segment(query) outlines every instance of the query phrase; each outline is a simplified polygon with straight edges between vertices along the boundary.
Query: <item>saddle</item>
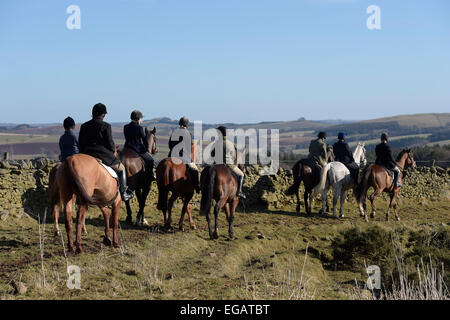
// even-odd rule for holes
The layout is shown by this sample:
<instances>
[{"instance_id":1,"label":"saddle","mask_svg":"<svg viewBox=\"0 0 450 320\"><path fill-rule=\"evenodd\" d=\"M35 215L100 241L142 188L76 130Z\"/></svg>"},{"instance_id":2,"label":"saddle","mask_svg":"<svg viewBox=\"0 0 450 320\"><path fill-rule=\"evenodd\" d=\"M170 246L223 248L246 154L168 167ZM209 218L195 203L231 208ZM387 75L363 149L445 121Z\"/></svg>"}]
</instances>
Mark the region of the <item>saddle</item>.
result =
<instances>
[{"instance_id":1,"label":"saddle","mask_svg":"<svg viewBox=\"0 0 450 320\"><path fill-rule=\"evenodd\" d=\"M118 179L118 176L116 172L110 167L104 164L100 161L100 163L107 171L113 178Z\"/></svg>"},{"instance_id":2,"label":"saddle","mask_svg":"<svg viewBox=\"0 0 450 320\"><path fill-rule=\"evenodd\" d=\"M389 176L393 179L394 177L394 171L387 168L387 167L380 165L380 166L384 168Z\"/></svg>"}]
</instances>

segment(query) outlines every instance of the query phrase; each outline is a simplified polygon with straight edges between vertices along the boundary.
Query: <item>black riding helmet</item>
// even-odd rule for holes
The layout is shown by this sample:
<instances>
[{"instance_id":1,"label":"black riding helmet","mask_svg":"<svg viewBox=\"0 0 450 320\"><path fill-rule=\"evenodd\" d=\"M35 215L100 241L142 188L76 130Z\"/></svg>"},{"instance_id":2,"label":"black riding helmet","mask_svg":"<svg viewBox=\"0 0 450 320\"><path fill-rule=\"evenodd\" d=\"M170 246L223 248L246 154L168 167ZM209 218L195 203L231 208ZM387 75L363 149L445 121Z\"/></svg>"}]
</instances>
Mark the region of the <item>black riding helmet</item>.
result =
<instances>
[{"instance_id":1,"label":"black riding helmet","mask_svg":"<svg viewBox=\"0 0 450 320\"><path fill-rule=\"evenodd\" d=\"M70 117L65 118L63 124L64 129L67 130L75 127L75 123L74 119L69 116Z\"/></svg>"},{"instance_id":2,"label":"black riding helmet","mask_svg":"<svg viewBox=\"0 0 450 320\"><path fill-rule=\"evenodd\" d=\"M187 117L183 116L184 117L180 118L179 123L180 126L188 127L189 123L189 119Z\"/></svg>"},{"instance_id":3,"label":"black riding helmet","mask_svg":"<svg viewBox=\"0 0 450 320\"><path fill-rule=\"evenodd\" d=\"M107 110L105 105L102 103L98 103L94 105L92 111L92 116L95 117L93 118L98 117L104 114L107 114Z\"/></svg>"},{"instance_id":4,"label":"black riding helmet","mask_svg":"<svg viewBox=\"0 0 450 320\"><path fill-rule=\"evenodd\" d=\"M382 133L380 138L382 142L383 141L388 141L389 136L388 135L387 133Z\"/></svg>"},{"instance_id":5,"label":"black riding helmet","mask_svg":"<svg viewBox=\"0 0 450 320\"><path fill-rule=\"evenodd\" d=\"M131 120L136 121L137 121L143 118L143 114L138 110L134 110L134 112L133 110L130 116Z\"/></svg>"},{"instance_id":6,"label":"black riding helmet","mask_svg":"<svg viewBox=\"0 0 450 320\"><path fill-rule=\"evenodd\" d=\"M226 132L227 128L224 126L221 126L217 127L217 130L220 131L224 138L225 136L226 138Z\"/></svg>"},{"instance_id":7,"label":"black riding helmet","mask_svg":"<svg viewBox=\"0 0 450 320\"><path fill-rule=\"evenodd\" d=\"M318 138L322 139L326 139L326 132L319 132L318 134Z\"/></svg>"}]
</instances>

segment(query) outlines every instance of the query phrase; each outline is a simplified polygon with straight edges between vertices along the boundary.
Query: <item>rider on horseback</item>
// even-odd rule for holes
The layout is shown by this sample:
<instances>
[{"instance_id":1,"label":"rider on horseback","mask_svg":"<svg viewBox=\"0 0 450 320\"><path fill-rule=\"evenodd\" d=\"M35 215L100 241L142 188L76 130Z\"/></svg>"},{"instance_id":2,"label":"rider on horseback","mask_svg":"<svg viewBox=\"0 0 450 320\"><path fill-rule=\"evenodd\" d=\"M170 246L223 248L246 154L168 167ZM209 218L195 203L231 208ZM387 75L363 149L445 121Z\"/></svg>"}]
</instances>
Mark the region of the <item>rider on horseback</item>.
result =
<instances>
[{"instance_id":1,"label":"rider on horseback","mask_svg":"<svg viewBox=\"0 0 450 320\"><path fill-rule=\"evenodd\" d=\"M77 138L73 131L75 127L75 121L70 117L66 117L68 118L64 119L63 125L65 132L60 138L59 143L60 151L61 151L60 158L60 162L64 162L66 158L75 154L79 153L79 148Z\"/></svg>"},{"instance_id":2,"label":"rider on horseback","mask_svg":"<svg viewBox=\"0 0 450 320\"><path fill-rule=\"evenodd\" d=\"M210 156L215 157L215 151L217 147L222 146L223 150L223 156L222 163L229 167L231 171L237 175L238 179L238 187L237 196L245 199L246 197L242 190L243 185L244 181L244 174L242 170L235 164L237 159L237 153L235 145L231 141L226 139L226 132L227 128L224 126L220 126L216 129L221 133L223 140L221 141L217 141L209 147L212 151Z\"/></svg>"},{"instance_id":3,"label":"rider on horseback","mask_svg":"<svg viewBox=\"0 0 450 320\"><path fill-rule=\"evenodd\" d=\"M119 179L121 197L123 201L127 201L134 197L133 193L127 188L126 175L124 166L114 154L115 150L115 145L112 138L111 125L103 120L107 113L106 106L101 103L97 103L92 110L92 120L84 123L81 126L79 134L79 140L80 152L101 160L104 164L109 166L116 171Z\"/></svg>"},{"instance_id":4,"label":"rider on horseback","mask_svg":"<svg viewBox=\"0 0 450 320\"><path fill-rule=\"evenodd\" d=\"M129 148L135 151L145 162L146 170L151 180L156 180L153 170L154 166L154 160L149 151L148 152L149 147L145 132L143 127L141 126L143 115L140 111L134 110L130 117L132 121L128 124L124 126L124 135L126 141L124 147Z\"/></svg>"},{"instance_id":5,"label":"rider on horseback","mask_svg":"<svg viewBox=\"0 0 450 320\"><path fill-rule=\"evenodd\" d=\"M308 159L314 163L317 167L322 168L327 162L327 146L325 142L326 137L326 133L324 132L319 132L318 137L317 139L313 140L310 142Z\"/></svg>"},{"instance_id":6,"label":"rider on horseback","mask_svg":"<svg viewBox=\"0 0 450 320\"><path fill-rule=\"evenodd\" d=\"M381 143L376 146L375 151L376 155L376 159L375 164L385 167L385 168L394 172L394 183L395 187L399 187L402 185L399 181L400 169L399 169L395 160L392 154L392 151L390 147L387 143L389 138L387 133L382 133L381 138Z\"/></svg>"},{"instance_id":7,"label":"rider on horseback","mask_svg":"<svg viewBox=\"0 0 450 320\"><path fill-rule=\"evenodd\" d=\"M333 149L335 157L335 161L338 161L342 163L349 169L351 177L356 185L359 183L359 177L360 173L358 164L356 163L350 150L349 145L345 141L346 134L343 132L338 132L338 142L333 144Z\"/></svg>"},{"instance_id":8,"label":"rider on horseback","mask_svg":"<svg viewBox=\"0 0 450 320\"><path fill-rule=\"evenodd\" d=\"M187 159L183 154L183 148L179 153L179 154L174 156L185 160L186 165L189 170L190 168L191 175L194 185L196 192L200 193L199 177L199 173L197 165L193 162L191 158ZM183 136L177 131L177 136L178 140L172 140L173 135L174 137L175 132L173 132L169 140L169 157L172 157L172 149L183 141ZM193 142L192 135L188 130L189 120L186 116L179 119L179 127L177 130L185 131L185 134L190 136ZM185 146L190 148L190 146Z\"/></svg>"}]
</instances>

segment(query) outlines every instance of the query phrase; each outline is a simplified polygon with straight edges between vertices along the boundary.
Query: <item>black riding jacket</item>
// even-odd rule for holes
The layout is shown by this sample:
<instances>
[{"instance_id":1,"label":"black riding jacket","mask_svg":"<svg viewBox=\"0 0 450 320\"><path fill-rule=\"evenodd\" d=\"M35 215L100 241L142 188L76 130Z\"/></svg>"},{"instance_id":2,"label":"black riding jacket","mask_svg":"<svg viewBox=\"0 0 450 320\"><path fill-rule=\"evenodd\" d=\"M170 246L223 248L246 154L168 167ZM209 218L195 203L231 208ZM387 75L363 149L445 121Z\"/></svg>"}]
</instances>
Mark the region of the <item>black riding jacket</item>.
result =
<instances>
[{"instance_id":1,"label":"black riding jacket","mask_svg":"<svg viewBox=\"0 0 450 320\"><path fill-rule=\"evenodd\" d=\"M376 146L375 151L376 155L376 159L375 163L379 165L383 166L390 170L395 168L397 165L395 160L392 154L392 151L390 147L387 143L381 143Z\"/></svg>"}]
</instances>

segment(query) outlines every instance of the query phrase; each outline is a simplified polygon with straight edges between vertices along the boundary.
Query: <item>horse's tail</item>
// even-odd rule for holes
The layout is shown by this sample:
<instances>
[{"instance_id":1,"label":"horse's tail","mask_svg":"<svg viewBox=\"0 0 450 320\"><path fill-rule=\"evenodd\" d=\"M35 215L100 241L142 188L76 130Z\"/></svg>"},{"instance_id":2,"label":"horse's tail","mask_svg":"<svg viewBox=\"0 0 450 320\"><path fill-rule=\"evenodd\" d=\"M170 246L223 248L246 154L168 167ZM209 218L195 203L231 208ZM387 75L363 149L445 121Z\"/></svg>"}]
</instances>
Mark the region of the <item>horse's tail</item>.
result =
<instances>
[{"instance_id":1,"label":"horse's tail","mask_svg":"<svg viewBox=\"0 0 450 320\"><path fill-rule=\"evenodd\" d=\"M320 181L313 191L313 197L314 197L318 194L323 192L324 189L326 184L327 178L328 173L331 167L330 163L328 163L321 169L320 176Z\"/></svg>"},{"instance_id":2,"label":"horse's tail","mask_svg":"<svg viewBox=\"0 0 450 320\"><path fill-rule=\"evenodd\" d=\"M286 195L292 195L296 193L299 187L301 182L302 163L303 162L299 161L292 167L294 182L286 191Z\"/></svg>"},{"instance_id":3,"label":"horse's tail","mask_svg":"<svg viewBox=\"0 0 450 320\"><path fill-rule=\"evenodd\" d=\"M371 166L367 166L363 172L361 181L355 190L355 195L357 199L358 204L362 204L364 202L368 187L368 185L371 173L372 173Z\"/></svg>"},{"instance_id":4,"label":"horse's tail","mask_svg":"<svg viewBox=\"0 0 450 320\"><path fill-rule=\"evenodd\" d=\"M207 172L205 172L206 176L204 180L205 182L203 186L200 210L200 214L203 215L207 215L209 211L212 204L213 195L214 191L214 187L216 178L216 171L212 165Z\"/></svg>"},{"instance_id":5,"label":"horse's tail","mask_svg":"<svg viewBox=\"0 0 450 320\"><path fill-rule=\"evenodd\" d=\"M169 189L168 191L168 187L170 183L170 168L166 160L166 165L164 169L163 175L161 179L157 179L158 191L158 198L157 209L164 211L168 210L167 209L168 203L167 204Z\"/></svg>"},{"instance_id":6,"label":"horse's tail","mask_svg":"<svg viewBox=\"0 0 450 320\"><path fill-rule=\"evenodd\" d=\"M95 198L95 196L91 197L87 192L83 185L79 179L74 167L73 159L69 157L66 161L66 174L68 181L71 181L75 193L80 201L91 205L100 206L104 206L105 204L104 202L99 200Z\"/></svg>"}]
</instances>

